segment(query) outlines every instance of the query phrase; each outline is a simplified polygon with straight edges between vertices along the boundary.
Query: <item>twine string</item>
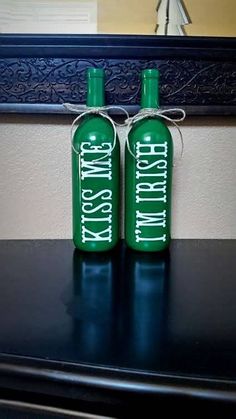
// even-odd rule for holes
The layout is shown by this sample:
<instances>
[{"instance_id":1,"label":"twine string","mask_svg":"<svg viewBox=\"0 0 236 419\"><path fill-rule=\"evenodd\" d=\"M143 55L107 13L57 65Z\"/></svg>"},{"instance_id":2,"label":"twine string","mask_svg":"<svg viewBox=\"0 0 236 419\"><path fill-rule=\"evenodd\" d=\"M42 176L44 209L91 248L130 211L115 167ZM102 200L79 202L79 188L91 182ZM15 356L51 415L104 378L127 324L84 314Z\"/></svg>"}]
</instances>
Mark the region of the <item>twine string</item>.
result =
<instances>
[{"instance_id":1,"label":"twine string","mask_svg":"<svg viewBox=\"0 0 236 419\"><path fill-rule=\"evenodd\" d=\"M73 143L73 139L75 130L79 125L82 118L90 114L99 115L108 120L109 120L113 128L113 144L111 149L106 155L91 161L96 162L104 159L111 155L116 145L117 137L117 132L116 127L118 126L123 127L127 126L127 132L126 137L127 147L129 152L135 160L138 160L137 156L132 152L129 141L129 133L134 123L138 122L147 118L154 117L159 117L171 123L176 128L178 132L181 145L181 149L180 160L182 159L184 151L184 146L183 135L177 123L184 121L186 114L184 110L180 108L173 108L164 110L153 108L147 108L141 109L138 113L131 117L124 107L119 106L115 106L111 105L99 107L86 107L79 105L67 103L63 103L64 107L68 110L77 113L78 115L74 120L71 126L71 146L74 152L78 155L81 153L74 147ZM121 124L115 121L106 113L110 110L119 110L125 114L126 119ZM176 114L180 117L174 116Z\"/></svg>"},{"instance_id":2,"label":"twine string","mask_svg":"<svg viewBox=\"0 0 236 419\"><path fill-rule=\"evenodd\" d=\"M164 110L153 108L145 108L140 110L137 114L131 117L126 120L127 126L127 147L129 152L135 160L138 160L137 156L132 152L129 141L129 133L134 123L138 122L147 118L154 117L159 117L173 124L177 130L179 134L179 138L181 143L181 149L180 160L182 159L184 151L184 145L183 136L181 131L178 125L178 123L183 121L185 119L186 115L185 111L180 108L175 108ZM179 114L179 117L173 117L173 114Z\"/></svg>"},{"instance_id":3,"label":"twine string","mask_svg":"<svg viewBox=\"0 0 236 419\"><path fill-rule=\"evenodd\" d=\"M83 107L80 105L72 104L68 103L64 103L63 106L68 110L79 114L74 120L71 126L71 146L74 152L78 155L81 153L74 147L73 140L75 130L79 125L83 117L92 114L99 115L108 120L109 120L113 128L113 144L111 150L105 155L99 158L92 160L92 162L96 162L104 159L111 155L116 146L117 137L117 133L116 126L122 127L126 126L126 121L129 120L129 115L127 111L123 107L119 106L113 106L113 105L98 107ZM119 123L115 121L106 112L110 110L119 110L125 114L125 122Z\"/></svg>"}]
</instances>

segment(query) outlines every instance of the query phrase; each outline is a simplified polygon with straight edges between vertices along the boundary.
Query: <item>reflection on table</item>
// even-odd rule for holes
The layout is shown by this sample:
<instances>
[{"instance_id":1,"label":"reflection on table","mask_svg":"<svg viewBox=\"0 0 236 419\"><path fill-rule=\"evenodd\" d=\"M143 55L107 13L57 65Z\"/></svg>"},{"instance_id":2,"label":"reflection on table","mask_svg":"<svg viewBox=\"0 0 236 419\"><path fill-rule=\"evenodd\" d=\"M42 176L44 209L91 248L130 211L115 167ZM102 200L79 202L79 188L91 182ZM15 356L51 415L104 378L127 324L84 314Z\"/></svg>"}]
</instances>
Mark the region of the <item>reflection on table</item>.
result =
<instances>
[{"instance_id":1,"label":"reflection on table","mask_svg":"<svg viewBox=\"0 0 236 419\"><path fill-rule=\"evenodd\" d=\"M103 363L109 358L109 362L116 364L122 356L127 367L132 363L141 363L143 368L153 363L158 366L160 362L163 334L165 303L169 269L169 253L153 257L152 255L136 253L126 249L119 248L114 252L106 254L86 254L75 250L73 258L73 282L74 286L72 300L67 304L69 314L73 317L74 327L73 340L78 346L80 353L94 361L99 358Z\"/></svg>"},{"instance_id":2,"label":"reflection on table","mask_svg":"<svg viewBox=\"0 0 236 419\"><path fill-rule=\"evenodd\" d=\"M0 246L0 353L43 359L129 369L144 370L148 372L234 379L236 375L236 306L235 302L236 288L236 267L235 263L236 241L225 240L173 240L169 252L161 254L144 254L128 250L123 242L112 252L105 254L86 254L73 249L72 241L54 240L25 241L1 241Z\"/></svg>"}]
</instances>

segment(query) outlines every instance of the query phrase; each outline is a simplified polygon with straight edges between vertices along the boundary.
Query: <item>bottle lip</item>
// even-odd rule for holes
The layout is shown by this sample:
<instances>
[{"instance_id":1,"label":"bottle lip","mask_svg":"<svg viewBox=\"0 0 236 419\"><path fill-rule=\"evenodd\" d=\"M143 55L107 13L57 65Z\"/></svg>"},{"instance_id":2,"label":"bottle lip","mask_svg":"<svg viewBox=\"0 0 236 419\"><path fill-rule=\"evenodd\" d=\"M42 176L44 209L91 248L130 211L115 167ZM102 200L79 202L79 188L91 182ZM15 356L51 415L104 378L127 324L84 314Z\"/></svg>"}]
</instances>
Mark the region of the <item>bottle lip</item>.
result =
<instances>
[{"instance_id":1,"label":"bottle lip","mask_svg":"<svg viewBox=\"0 0 236 419\"><path fill-rule=\"evenodd\" d=\"M146 70L142 70L141 74L141 78L144 79L149 78L153 78L158 79L159 77L159 70L157 69L144 69Z\"/></svg>"},{"instance_id":2,"label":"bottle lip","mask_svg":"<svg viewBox=\"0 0 236 419\"><path fill-rule=\"evenodd\" d=\"M100 78L104 78L104 69L98 68L88 68L87 71L87 76L88 78L92 77L95 78L93 77Z\"/></svg>"}]
</instances>

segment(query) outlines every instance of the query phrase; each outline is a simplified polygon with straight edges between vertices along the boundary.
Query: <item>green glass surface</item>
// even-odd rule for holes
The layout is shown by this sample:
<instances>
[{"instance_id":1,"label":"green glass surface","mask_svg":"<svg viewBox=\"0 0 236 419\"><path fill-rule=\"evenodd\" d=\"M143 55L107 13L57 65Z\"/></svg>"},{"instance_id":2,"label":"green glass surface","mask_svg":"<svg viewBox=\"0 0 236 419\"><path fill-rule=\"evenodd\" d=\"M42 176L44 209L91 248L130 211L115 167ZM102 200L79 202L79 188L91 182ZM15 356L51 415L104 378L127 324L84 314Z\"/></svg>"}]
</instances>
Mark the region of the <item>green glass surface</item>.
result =
<instances>
[{"instance_id":1,"label":"green glass surface","mask_svg":"<svg viewBox=\"0 0 236 419\"><path fill-rule=\"evenodd\" d=\"M141 76L143 81L141 85L141 108L158 108L159 106L159 74L158 70L154 69L148 69L143 71Z\"/></svg>"},{"instance_id":2,"label":"green glass surface","mask_svg":"<svg viewBox=\"0 0 236 419\"><path fill-rule=\"evenodd\" d=\"M157 117L149 117L135 123L129 133L129 142L130 148L136 159L130 154L126 143L125 158L125 239L128 246L133 249L141 251L162 251L168 247L171 239L171 193L172 175L173 147L172 138L169 130L161 118ZM158 79L157 70L147 70L148 78L146 72L142 76L142 97L141 101L143 108L154 107L153 104L158 103L158 90L157 86Z\"/></svg>"},{"instance_id":3,"label":"green glass surface","mask_svg":"<svg viewBox=\"0 0 236 419\"><path fill-rule=\"evenodd\" d=\"M85 116L76 130L73 137L72 162L72 190L73 212L73 240L76 247L81 250L98 252L110 250L116 245L119 238L119 202L120 150L118 138L116 140L116 145L112 152L114 140L114 134L113 127L110 121L99 115L91 114ZM88 76L88 88L87 105L92 106L100 106L104 105L104 78L101 74L103 70L89 69L87 74Z\"/></svg>"},{"instance_id":4,"label":"green glass surface","mask_svg":"<svg viewBox=\"0 0 236 419\"><path fill-rule=\"evenodd\" d=\"M88 107L97 107L104 106L105 104L104 78L104 69L90 68L87 71L87 99L86 103Z\"/></svg>"}]
</instances>

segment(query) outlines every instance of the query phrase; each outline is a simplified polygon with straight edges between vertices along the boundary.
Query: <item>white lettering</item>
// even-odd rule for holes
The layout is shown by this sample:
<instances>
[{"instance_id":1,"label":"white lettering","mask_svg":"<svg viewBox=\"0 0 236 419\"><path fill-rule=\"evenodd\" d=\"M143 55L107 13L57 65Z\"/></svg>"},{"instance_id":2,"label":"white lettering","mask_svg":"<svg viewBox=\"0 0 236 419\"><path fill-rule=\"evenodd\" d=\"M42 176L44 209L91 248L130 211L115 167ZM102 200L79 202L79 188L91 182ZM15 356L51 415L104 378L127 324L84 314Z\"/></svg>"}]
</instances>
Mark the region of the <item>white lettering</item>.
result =
<instances>
[{"instance_id":1,"label":"white lettering","mask_svg":"<svg viewBox=\"0 0 236 419\"><path fill-rule=\"evenodd\" d=\"M99 146L93 145L92 146L90 142L83 142L81 145L81 156L84 156L84 154L98 153L102 153L107 154L112 151L112 144L108 143L102 143L102 145L97 145Z\"/></svg>"},{"instance_id":2,"label":"white lettering","mask_svg":"<svg viewBox=\"0 0 236 419\"><path fill-rule=\"evenodd\" d=\"M154 198L148 197L144 198L142 197L136 196L136 203L143 202L162 202L166 203L167 202L167 198L165 194L164 196L158 198Z\"/></svg>"},{"instance_id":3,"label":"white lettering","mask_svg":"<svg viewBox=\"0 0 236 419\"><path fill-rule=\"evenodd\" d=\"M165 160L158 160L153 162L149 164L148 165L148 160L140 160L142 161L138 161L137 166L138 169L143 170L148 170L152 168L162 169L166 169L167 165L167 161Z\"/></svg>"},{"instance_id":4,"label":"white lettering","mask_svg":"<svg viewBox=\"0 0 236 419\"><path fill-rule=\"evenodd\" d=\"M140 227L151 227L149 226L156 227L166 227L166 210L161 211L163 212L153 213L143 213L138 210L136 212L136 226L139 230Z\"/></svg>"},{"instance_id":5,"label":"white lettering","mask_svg":"<svg viewBox=\"0 0 236 419\"><path fill-rule=\"evenodd\" d=\"M166 185L166 181L165 180L161 182L149 183L140 183L136 185L136 194L140 193L141 192L154 192L158 191L159 186Z\"/></svg>"},{"instance_id":6,"label":"white lettering","mask_svg":"<svg viewBox=\"0 0 236 419\"><path fill-rule=\"evenodd\" d=\"M144 144L140 142L137 142L136 149L136 153L138 160L136 164L136 179L148 178L148 182L143 181L136 184L136 204L144 203L145 207L145 210L141 207L136 210L136 223L135 236L137 242L152 241L166 241L167 235L164 229L167 227L167 210L160 206L160 211L158 211L158 203L165 204L167 203L167 168L168 164L167 159L168 152L167 141L157 144ZM154 203L148 207L147 203ZM159 156L162 156L161 160Z\"/></svg>"},{"instance_id":7,"label":"white lettering","mask_svg":"<svg viewBox=\"0 0 236 419\"><path fill-rule=\"evenodd\" d=\"M82 204L82 211L86 214L91 214L96 212L100 210L101 210L102 213L111 213L112 211L112 204L110 203L105 203L105 202L98 205L94 207L94 204L90 202L85 202L83 203Z\"/></svg>"},{"instance_id":8,"label":"white lettering","mask_svg":"<svg viewBox=\"0 0 236 419\"><path fill-rule=\"evenodd\" d=\"M136 240L137 242L146 241L161 241L165 242L166 240L166 234L161 235L163 236L153 237L140 237L141 233L142 233L141 230L137 229L135 231L136 236Z\"/></svg>"},{"instance_id":9,"label":"white lettering","mask_svg":"<svg viewBox=\"0 0 236 419\"><path fill-rule=\"evenodd\" d=\"M81 159L80 158L81 187L81 222L82 242L100 241L100 242L104 241L112 242L112 191L107 183L108 189L99 190L99 184L100 178L111 182L112 178L112 162L110 154L111 154L113 146L111 143L103 143L100 145L93 145L89 142L83 142L80 149ZM86 185L86 179L88 182L93 178L97 180L95 189L88 189L82 187ZM93 231L100 228L101 231ZM110 214L105 217L104 214Z\"/></svg>"},{"instance_id":10,"label":"white lettering","mask_svg":"<svg viewBox=\"0 0 236 419\"><path fill-rule=\"evenodd\" d=\"M101 197L102 200L111 200L112 198L112 191L108 189L105 189L100 191L93 195L93 190L89 189L82 189L82 200L91 201L96 199L100 197Z\"/></svg>"},{"instance_id":11,"label":"white lettering","mask_svg":"<svg viewBox=\"0 0 236 419\"><path fill-rule=\"evenodd\" d=\"M81 179L83 180L87 178L99 178L106 178L110 180L112 179L111 164L111 158L105 161L98 161L94 162L86 161L82 158L81 159Z\"/></svg>"},{"instance_id":12,"label":"white lettering","mask_svg":"<svg viewBox=\"0 0 236 419\"><path fill-rule=\"evenodd\" d=\"M167 170L163 171L165 172L157 173L141 173L138 171L136 171L136 179L138 179L142 177L162 177L166 179L167 177Z\"/></svg>"},{"instance_id":13,"label":"white lettering","mask_svg":"<svg viewBox=\"0 0 236 419\"><path fill-rule=\"evenodd\" d=\"M111 242L112 240L112 227L110 226L104 230L97 232L92 231L84 226L82 226L82 242L84 243L90 241L106 241Z\"/></svg>"},{"instance_id":14,"label":"white lettering","mask_svg":"<svg viewBox=\"0 0 236 419\"><path fill-rule=\"evenodd\" d=\"M82 224L84 224L86 222L106 222L111 223L112 219L112 215L110 215L107 217L99 218L95 218L87 217L84 215L82 215L81 220Z\"/></svg>"},{"instance_id":15,"label":"white lettering","mask_svg":"<svg viewBox=\"0 0 236 419\"><path fill-rule=\"evenodd\" d=\"M137 148L136 155L138 159L142 156L145 155L145 156L152 155L150 156L157 155L161 155L165 157L166 159L167 155L167 142L162 143L158 144L145 144L138 142L137 143Z\"/></svg>"}]
</instances>

